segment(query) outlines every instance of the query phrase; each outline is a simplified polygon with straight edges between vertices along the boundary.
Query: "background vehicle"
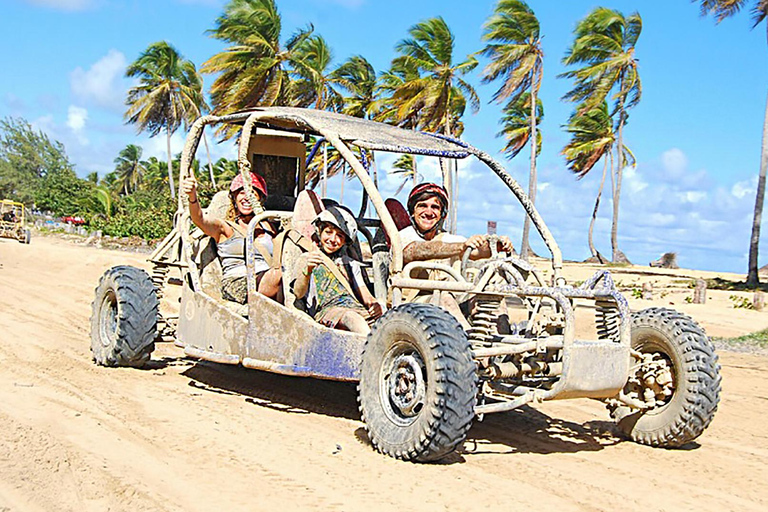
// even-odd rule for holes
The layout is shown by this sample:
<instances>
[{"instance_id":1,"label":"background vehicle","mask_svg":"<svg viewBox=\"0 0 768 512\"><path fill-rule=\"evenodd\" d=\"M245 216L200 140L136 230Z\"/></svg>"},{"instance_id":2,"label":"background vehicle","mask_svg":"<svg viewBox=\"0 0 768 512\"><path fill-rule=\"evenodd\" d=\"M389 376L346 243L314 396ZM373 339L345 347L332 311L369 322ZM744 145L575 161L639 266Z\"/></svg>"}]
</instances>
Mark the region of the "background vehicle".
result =
<instances>
[{"instance_id":1,"label":"background vehicle","mask_svg":"<svg viewBox=\"0 0 768 512\"><path fill-rule=\"evenodd\" d=\"M170 268L180 270L181 302L175 337L187 356L291 375L359 382L360 411L373 445L383 453L407 460L434 461L452 453L463 441L474 419L489 413L511 410L527 403L570 398L603 399L623 434L640 443L667 447L680 446L698 437L712 420L719 399L720 381L718 359L705 333L692 319L668 309L651 309L632 314L607 271L600 271L579 287L569 286L562 275L563 259L556 242L519 184L491 156L462 142L323 111L283 108L261 108L221 117L206 116L193 123L182 157L181 179L187 174L206 123L242 123L238 165L243 174L252 169L265 177L271 194L266 211L252 219L248 234L249 302L246 309L220 299L221 271L212 241L191 227L185 198L180 197L175 229L152 254L153 275L132 267L114 267L105 273L96 290L91 321L92 353L98 365L142 365L150 356L158 332L168 332L168 321L158 317L158 294L162 294ZM451 159L474 156L495 173L517 198L552 254L551 279L513 255L495 254L489 259L470 262L466 253L460 269L429 261L404 264L396 219L402 219L395 201L384 201L357 155L369 151L387 151ZM372 251L366 259L376 297L392 305L367 337L321 326L304 313L289 291L296 257L305 247L309 222L323 205L304 189L306 138L317 137L334 147L352 169L365 190L357 222ZM286 234L279 245L284 271L284 305L256 294L253 278L253 228L266 218L282 225ZM469 330L437 305L446 292L469 304ZM414 290L430 299L425 304L404 301ZM208 210L215 213L227 196L218 195ZM379 218L364 218L370 200ZM420 278L421 270L436 278Z\"/></svg>"},{"instance_id":2,"label":"background vehicle","mask_svg":"<svg viewBox=\"0 0 768 512\"><path fill-rule=\"evenodd\" d=\"M86 224L85 223L85 219L81 217L77 216L66 216L61 218L62 222L70 224L77 226Z\"/></svg>"},{"instance_id":3,"label":"background vehicle","mask_svg":"<svg viewBox=\"0 0 768 512\"><path fill-rule=\"evenodd\" d=\"M25 206L21 203L3 199L0 203L0 238L13 238L25 244L29 244L31 240L31 234L29 229L25 227L26 213Z\"/></svg>"}]
</instances>

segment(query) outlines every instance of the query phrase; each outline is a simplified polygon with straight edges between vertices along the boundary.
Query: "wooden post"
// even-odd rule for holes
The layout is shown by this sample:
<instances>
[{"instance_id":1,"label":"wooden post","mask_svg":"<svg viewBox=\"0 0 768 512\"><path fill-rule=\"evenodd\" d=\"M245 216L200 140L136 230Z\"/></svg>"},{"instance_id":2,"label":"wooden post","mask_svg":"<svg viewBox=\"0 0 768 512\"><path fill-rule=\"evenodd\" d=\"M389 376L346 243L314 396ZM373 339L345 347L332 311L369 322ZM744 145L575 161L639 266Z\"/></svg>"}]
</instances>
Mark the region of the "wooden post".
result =
<instances>
[{"instance_id":1,"label":"wooden post","mask_svg":"<svg viewBox=\"0 0 768 512\"><path fill-rule=\"evenodd\" d=\"M706 298L707 284L704 279L697 279L694 291L693 302L695 304L706 304Z\"/></svg>"},{"instance_id":2,"label":"wooden post","mask_svg":"<svg viewBox=\"0 0 768 512\"><path fill-rule=\"evenodd\" d=\"M644 282L642 286L642 299L645 300L653 300L653 284L650 282Z\"/></svg>"},{"instance_id":3,"label":"wooden post","mask_svg":"<svg viewBox=\"0 0 768 512\"><path fill-rule=\"evenodd\" d=\"M756 290L753 297L753 306L754 310L758 311L762 311L765 307L765 295L761 290Z\"/></svg>"}]
</instances>

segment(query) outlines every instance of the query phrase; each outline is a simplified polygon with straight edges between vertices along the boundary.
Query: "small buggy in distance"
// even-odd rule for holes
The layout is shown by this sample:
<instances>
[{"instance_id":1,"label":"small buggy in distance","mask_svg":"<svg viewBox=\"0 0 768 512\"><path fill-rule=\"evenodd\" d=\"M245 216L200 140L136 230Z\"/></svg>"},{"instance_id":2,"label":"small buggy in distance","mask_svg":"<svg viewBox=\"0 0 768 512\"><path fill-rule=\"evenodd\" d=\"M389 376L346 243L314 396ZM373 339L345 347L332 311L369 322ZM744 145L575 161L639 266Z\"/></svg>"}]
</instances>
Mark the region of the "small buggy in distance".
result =
<instances>
[{"instance_id":1,"label":"small buggy in distance","mask_svg":"<svg viewBox=\"0 0 768 512\"><path fill-rule=\"evenodd\" d=\"M15 239L22 243L29 244L31 240L31 231L26 227L26 210L22 203L9 200L2 200L0 203L0 238L10 238Z\"/></svg>"}]
</instances>

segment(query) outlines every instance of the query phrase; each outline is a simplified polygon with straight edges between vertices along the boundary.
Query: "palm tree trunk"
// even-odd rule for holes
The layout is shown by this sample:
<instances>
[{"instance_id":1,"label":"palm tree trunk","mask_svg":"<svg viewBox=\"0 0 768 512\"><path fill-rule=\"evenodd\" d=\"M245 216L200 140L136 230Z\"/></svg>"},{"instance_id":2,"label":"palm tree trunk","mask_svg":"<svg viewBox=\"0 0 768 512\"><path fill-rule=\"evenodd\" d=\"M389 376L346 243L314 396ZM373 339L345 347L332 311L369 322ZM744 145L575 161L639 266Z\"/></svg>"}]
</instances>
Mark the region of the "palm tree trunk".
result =
<instances>
[{"instance_id":1,"label":"palm tree trunk","mask_svg":"<svg viewBox=\"0 0 768 512\"><path fill-rule=\"evenodd\" d=\"M343 203L344 185L346 178L346 164L344 163L342 164L341 173L341 182L340 197L339 201L342 205Z\"/></svg>"},{"instance_id":2,"label":"palm tree trunk","mask_svg":"<svg viewBox=\"0 0 768 512\"><path fill-rule=\"evenodd\" d=\"M443 180L443 186L448 193L449 199L448 210L446 220L447 224L447 229L450 233L451 224L453 220L454 206L454 198L452 189L453 183L450 166L449 159L445 158L440 158L440 163Z\"/></svg>"},{"instance_id":3,"label":"palm tree trunk","mask_svg":"<svg viewBox=\"0 0 768 512\"><path fill-rule=\"evenodd\" d=\"M448 230L451 234L456 234L457 214L457 206L454 188L455 188L455 181L457 177L454 173L454 169L451 159L444 159L445 165L442 165L444 185L449 195ZM449 88L445 111L444 132L446 136L451 137L452 135L450 124L450 113L451 97Z\"/></svg>"},{"instance_id":4,"label":"palm tree trunk","mask_svg":"<svg viewBox=\"0 0 768 512\"><path fill-rule=\"evenodd\" d=\"M615 174L616 178L613 190L613 214L611 235L612 253L612 263L623 263L627 261L625 256L619 249L617 236L618 230L619 204L623 172L623 128L625 120L625 114L622 100L619 106L619 120L617 142L617 154L616 170Z\"/></svg>"},{"instance_id":5,"label":"palm tree trunk","mask_svg":"<svg viewBox=\"0 0 768 512\"><path fill-rule=\"evenodd\" d=\"M536 94L535 88L532 85L530 96L531 102L530 125L530 137L529 139L531 147L529 185L529 197L532 205L535 205L535 199L537 188L537 167L536 169L537 143ZM526 214L524 219L523 236L521 244L521 258L528 261L529 247L530 217Z\"/></svg>"},{"instance_id":6,"label":"palm tree trunk","mask_svg":"<svg viewBox=\"0 0 768 512\"><path fill-rule=\"evenodd\" d=\"M603 263L602 259L594 245L593 236L593 232L599 207L601 196L605 182L609 161L609 157L613 159L609 152L604 155L605 162L600 185L598 191L594 208L588 231L588 242L590 251L593 257L597 259L601 263Z\"/></svg>"},{"instance_id":7,"label":"palm tree trunk","mask_svg":"<svg viewBox=\"0 0 768 512\"><path fill-rule=\"evenodd\" d=\"M166 129L167 137L167 166L169 182L169 186L172 199L175 199L175 190L173 176L173 170L171 152L171 133L169 129Z\"/></svg>"},{"instance_id":8,"label":"palm tree trunk","mask_svg":"<svg viewBox=\"0 0 768 512\"><path fill-rule=\"evenodd\" d=\"M203 131L203 139L205 146L207 156L209 172L211 183L216 188L216 184L215 177L212 162L210 154L209 147L207 140L207 137Z\"/></svg>"},{"instance_id":9,"label":"palm tree trunk","mask_svg":"<svg viewBox=\"0 0 768 512\"><path fill-rule=\"evenodd\" d=\"M761 153L761 159L754 212L749 254L747 285L751 287L757 287L759 284L758 267L758 248L759 244L761 223L764 201L766 181L766 172L768 169L768 103L767 101L764 123Z\"/></svg>"}]
</instances>

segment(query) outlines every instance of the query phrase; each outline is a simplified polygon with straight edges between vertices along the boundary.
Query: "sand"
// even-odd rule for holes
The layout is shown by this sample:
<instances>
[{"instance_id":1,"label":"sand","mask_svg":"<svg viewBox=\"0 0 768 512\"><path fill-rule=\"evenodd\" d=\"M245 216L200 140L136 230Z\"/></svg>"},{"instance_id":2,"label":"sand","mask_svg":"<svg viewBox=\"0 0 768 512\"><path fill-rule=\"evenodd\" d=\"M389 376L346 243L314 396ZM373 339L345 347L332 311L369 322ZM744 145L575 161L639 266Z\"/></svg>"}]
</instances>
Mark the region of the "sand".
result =
<instances>
[{"instance_id":1,"label":"sand","mask_svg":"<svg viewBox=\"0 0 768 512\"><path fill-rule=\"evenodd\" d=\"M720 351L723 383L721 405L710 428L685 450L653 449L618 438L603 404L588 400L550 402L490 416L474 425L462 449L444 463L427 465L400 462L374 452L368 441L358 414L355 385L282 376L192 360L170 343L159 344L147 370L102 368L92 364L89 348L90 302L100 274L112 265L131 264L148 269L145 255L93 248L54 238L34 237L29 246L0 239L0 511L171 511L310 510L337 511L540 509L567 510L767 510L768 506L768 432L763 421L768 415L768 356ZM658 304L677 308L697 319L713 336L734 336L768 327L768 313L733 308L732 293L711 291L706 306L685 303L690 291L681 283L702 273L633 267L618 269L615 277L627 290L653 279L658 294L653 301L630 300L634 310ZM567 269L570 279L584 280L595 268L578 264Z\"/></svg>"}]
</instances>

